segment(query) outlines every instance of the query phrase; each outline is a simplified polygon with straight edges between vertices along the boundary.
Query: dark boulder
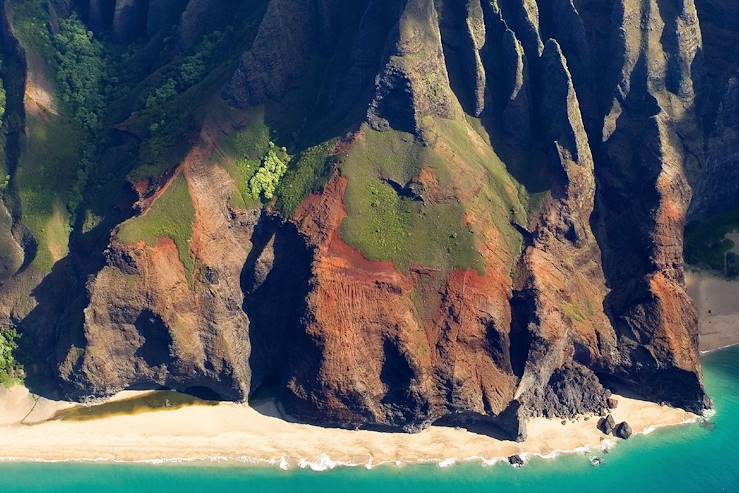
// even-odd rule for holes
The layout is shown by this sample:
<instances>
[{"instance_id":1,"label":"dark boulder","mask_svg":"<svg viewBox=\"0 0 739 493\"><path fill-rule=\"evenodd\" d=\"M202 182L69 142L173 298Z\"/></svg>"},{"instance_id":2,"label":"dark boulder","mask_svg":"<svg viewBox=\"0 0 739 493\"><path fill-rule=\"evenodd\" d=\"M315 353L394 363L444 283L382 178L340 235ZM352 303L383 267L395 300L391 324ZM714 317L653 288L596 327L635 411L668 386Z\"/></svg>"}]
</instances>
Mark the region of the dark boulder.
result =
<instances>
[{"instance_id":1,"label":"dark boulder","mask_svg":"<svg viewBox=\"0 0 739 493\"><path fill-rule=\"evenodd\" d=\"M607 399L607 405L609 409L616 409L618 405L618 401L616 398L610 397L608 398Z\"/></svg>"},{"instance_id":2,"label":"dark boulder","mask_svg":"<svg viewBox=\"0 0 739 493\"><path fill-rule=\"evenodd\" d=\"M520 455L516 454L509 457L508 461L510 465L516 468L523 467L525 463L524 459L523 459Z\"/></svg>"},{"instance_id":3,"label":"dark boulder","mask_svg":"<svg viewBox=\"0 0 739 493\"><path fill-rule=\"evenodd\" d=\"M621 422L616 426L614 434L616 436L623 439L629 439L633 432L630 426L627 422Z\"/></svg>"},{"instance_id":4,"label":"dark boulder","mask_svg":"<svg viewBox=\"0 0 739 493\"><path fill-rule=\"evenodd\" d=\"M601 418L598 423L598 429L607 435L612 433L615 427L615 422L613 417L609 413L605 418Z\"/></svg>"}]
</instances>

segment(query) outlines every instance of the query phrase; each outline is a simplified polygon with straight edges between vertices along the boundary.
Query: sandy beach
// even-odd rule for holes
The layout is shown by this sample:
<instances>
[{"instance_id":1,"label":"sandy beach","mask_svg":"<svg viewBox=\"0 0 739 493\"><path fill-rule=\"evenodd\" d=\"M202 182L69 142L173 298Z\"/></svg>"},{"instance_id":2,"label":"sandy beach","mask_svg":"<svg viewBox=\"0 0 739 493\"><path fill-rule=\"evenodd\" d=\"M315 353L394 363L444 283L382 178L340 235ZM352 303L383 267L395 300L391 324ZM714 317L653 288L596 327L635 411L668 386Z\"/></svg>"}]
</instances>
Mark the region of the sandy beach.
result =
<instances>
[{"instance_id":1,"label":"sandy beach","mask_svg":"<svg viewBox=\"0 0 739 493\"><path fill-rule=\"evenodd\" d=\"M700 350L704 352L739 344L739 281L731 281L706 271L688 270L686 274L686 279L688 292L695 302L699 313Z\"/></svg>"},{"instance_id":2,"label":"sandy beach","mask_svg":"<svg viewBox=\"0 0 739 493\"><path fill-rule=\"evenodd\" d=\"M437 463L443 466L470 460L490 462L516 454L550 457L562 452L599 452L617 441L596 430L597 417L582 418L562 424L560 420L534 419L529 422L529 439L521 443L499 440L458 428L432 427L418 434L388 433L334 429L294 423L264 414L246 405L223 402L215 406L191 405L175 410L160 410L131 415L120 415L85 421L48 420L58 411L71 407L72 403L49 401L35 398L23 386L0 390L0 457L6 461L78 461L173 462L201 461L270 464L284 468L308 467L319 471L339 465L375 466L385 463ZM619 403L613 414L616 421L628 420L635 433L646 433L657 427L676 425L694 421L698 417L682 410L618 396ZM142 393L124 392L115 398L122 399L138 396Z\"/></svg>"}]
</instances>

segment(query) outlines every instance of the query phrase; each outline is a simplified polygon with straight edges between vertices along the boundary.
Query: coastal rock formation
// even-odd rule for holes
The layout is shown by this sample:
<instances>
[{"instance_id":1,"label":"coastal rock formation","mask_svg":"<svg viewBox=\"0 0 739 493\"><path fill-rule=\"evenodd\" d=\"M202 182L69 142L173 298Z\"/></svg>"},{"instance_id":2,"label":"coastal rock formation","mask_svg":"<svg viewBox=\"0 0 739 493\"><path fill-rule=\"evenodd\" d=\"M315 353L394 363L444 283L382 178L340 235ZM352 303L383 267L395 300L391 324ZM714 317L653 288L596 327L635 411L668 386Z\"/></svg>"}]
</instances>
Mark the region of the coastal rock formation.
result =
<instances>
[{"instance_id":1,"label":"coastal rock formation","mask_svg":"<svg viewBox=\"0 0 739 493\"><path fill-rule=\"evenodd\" d=\"M598 427L600 431L607 435L611 434L614 430L616 426L613 416L610 414L604 418L601 418L598 423Z\"/></svg>"},{"instance_id":2,"label":"coastal rock formation","mask_svg":"<svg viewBox=\"0 0 739 493\"><path fill-rule=\"evenodd\" d=\"M614 431L614 435L620 438L625 439L629 439L632 434L632 430L630 425L626 422L620 422L616 427Z\"/></svg>"},{"instance_id":3,"label":"coastal rock formation","mask_svg":"<svg viewBox=\"0 0 739 493\"><path fill-rule=\"evenodd\" d=\"M525 438L527 418L605 414L613 405L609 388L620 385L644 397L699 412L711 405L702 385L696 311L684 287L683 230L687 220L727 211L739 188L736 166L737 66L726 50L739 35L739 25L720 22L734 7L719 0L461 0L317 0L242 2L91 0L78 3L88 26L122 44L146 40L116 73L126 90L108 93L106 151L98 150L105 173L88 175L81 205L66 214L62 195L39 220L21 187L30 146L8 147L11 181L7 214L0 208L1 323L18 328L34 348L27 349L28 369L54 391L73 398L106 396L122 389L166 387L240 401L268 395L296 418L322 424L417 431L435 422L490 425L517 439ZM27 40L13 52L17 15L5 29L4 55L24 67L25 88L6 87L19 106L10 111L29 128L20 141L31 139L68 108L54 103L53 75ZM603 433L630 434L626 422L616 426L610 415L598 424ZM285 163L284 175L267 165ZM274 178L275 189L258 188Z\"/></svg>"}]
</instances>

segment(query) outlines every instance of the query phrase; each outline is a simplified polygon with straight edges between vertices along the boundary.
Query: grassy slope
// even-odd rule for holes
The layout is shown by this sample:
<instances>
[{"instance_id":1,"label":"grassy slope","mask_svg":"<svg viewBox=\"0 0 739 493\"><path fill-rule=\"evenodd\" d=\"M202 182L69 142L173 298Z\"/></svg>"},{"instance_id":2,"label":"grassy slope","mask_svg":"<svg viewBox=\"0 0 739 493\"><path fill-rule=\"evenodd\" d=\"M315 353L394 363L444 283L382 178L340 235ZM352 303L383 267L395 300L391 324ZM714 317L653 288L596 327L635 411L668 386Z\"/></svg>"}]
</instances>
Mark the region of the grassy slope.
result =
<instances>
[{"instance_id":1,"label":"grassy slope","mask_svg":"<svg viewBox=\"0 0 739 493\"><path fill-rule=\"evenodd\" d=\"M260 202L252 197L248 185L249 181L260 167L261 158L268 151L270 139L270 132L264 121L263 109L255 109L248 114L242 129L231 134L221 144L220 150L221 154L216 158L217 162L225 168L235 182L239 193L231 197L231 205L237 208L246 209L260 206Z\"/></svg>"},{"instance_id":2,"label":"grassy slope","mask_svg":"<svg viewBox=\"0 0 739 493\"><path fill-rule=\"evenodd\" d=\"M483 268L478 246L479 239L465 220L465 213L471 209L490 211L488 217L502 234L511 253L520 251L521 239L507 219L512 210L514 215L526 215L519 201L519 187L506 172L504 166L492 151L481 146L476 150L469 140L469 128L464 122L440 121L435 123L441 141L454 157L454 162L439 153L438 148L422 146L410 135L395 131L379 132L367 129L346 158L341 172L350 180L345 199L348 216L342 227L343 238L371 260L390 260L403 270L416 264L443 269ZM451 197L436 203L424 203L399 195L386 181L391 180L404 185L424 169L431 172L442 190L471 192L470 203L464 204ZM464 174L455 167L459 159L473 172ZM488 179L483 183L477 183L475 178L481 174Z\"/></svg>"},{"instance_id":3,"label":"grassy slope","mask_svg":"<svg viewBox=\"0 0 739 493\"><path fill-rule=\"evenodd\" d=\"M279 196L278 205L287 218L293 216L302 201L311 194L319 192L327 182L334 167L333 163L332 154L338 139L332 139L307 149L302 152L291 161L287 171L280 184L278 191Z\"/></svg>"},{"instance_id":4,"label":"grassy slope","mask_svg":"<svg viewBox=\"0 0 739 493\"><path fill-rule=\"evenodd\" d=\"M81 133L78 127L65 112L65 108L57 100L57 107L61 110L59 115L48 113L26 115L27 136L15 179L21 201L23 221L29 228L39 243L38 253L33 265L42 272L50 272L53 263L67 254L70 231L69 214L66 206L76 180L77 162ZM43 0L27 0L23 2L13 1L14 27L27 56L31 70L37 71L37 77L53 82L55 78L50 61L53 50L46 32L45 21L48 15L43 8ZM55 94L51 94L51 99L56 99Z\"/></svg>"},{"instance_id":5,"label":"grassy slope","mask_svg":"<svg viewBox=\"0 0 739 493\"><path fill-rule=\"evenodd\" d=\"M150 246L154 246L160 238L170 237L177 246L180 258L186 268L189 278L192 279L194 268L194 261L190 248L195 214L188 188L187 182L183 175L179 174L145 214L123 223L118 232L118 238L125 243L130 244L143 241Z\"/></svg>"}]
</instances>

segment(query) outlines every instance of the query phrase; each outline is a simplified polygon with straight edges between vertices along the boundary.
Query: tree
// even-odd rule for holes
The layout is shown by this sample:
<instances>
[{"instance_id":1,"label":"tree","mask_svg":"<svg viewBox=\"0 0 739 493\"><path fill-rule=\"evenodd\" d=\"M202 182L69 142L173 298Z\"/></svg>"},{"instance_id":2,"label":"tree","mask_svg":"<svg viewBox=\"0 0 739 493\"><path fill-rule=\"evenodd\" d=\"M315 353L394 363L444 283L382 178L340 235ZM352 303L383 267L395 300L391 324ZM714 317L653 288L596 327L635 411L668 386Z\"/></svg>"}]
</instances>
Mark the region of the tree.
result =
<instances>
[{"instance_id":1,"label":"tree","mask_svg":"<svg viewBox=\"0 0 739 493\"><path fill-rule=\"evenodd\" d=\"M287 165L278 155L276 151L277 147L271 141L269 148L262 160L261 166L250 180L249 185L251 194L254 199L258 199L263 196L267 200L272 199L280 180L287 170Z\"/></svg>"},{"instance_id":2,"label":"tree","mask_svg":"<svg viewBox=\"0 0 739 493\"><path fill-rule=\"evenodd\" d=\"M19 377L21 373L20 368L14 356L14 352L17 348L17 333L11 329L0 329L0 383L5 384Z\"/></svg>"}]
</instances>

